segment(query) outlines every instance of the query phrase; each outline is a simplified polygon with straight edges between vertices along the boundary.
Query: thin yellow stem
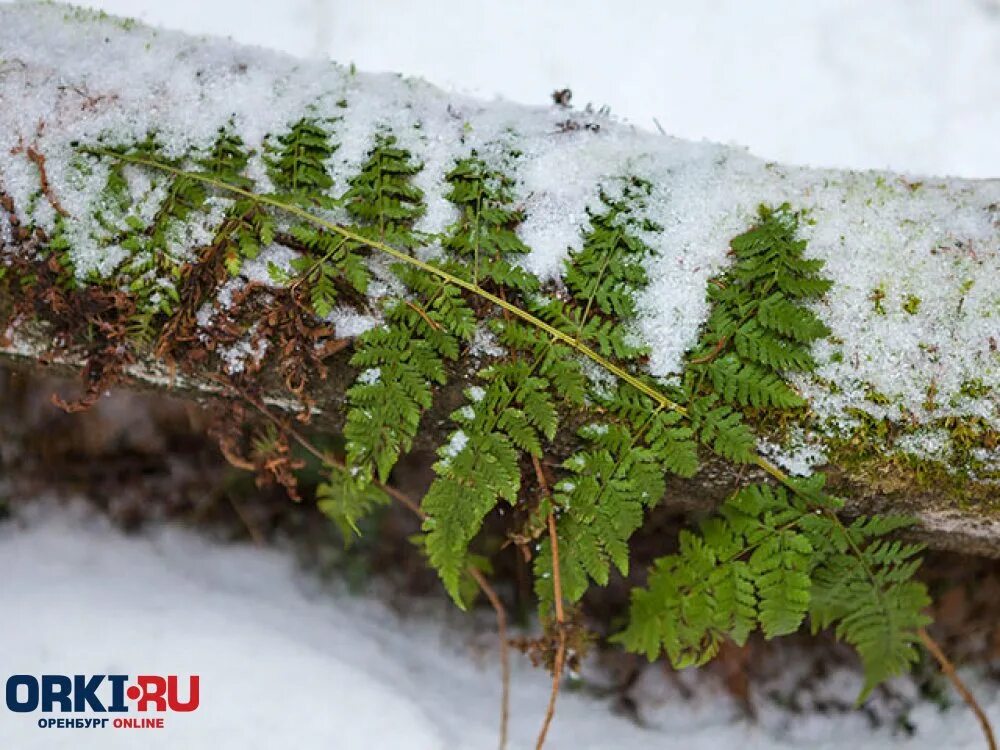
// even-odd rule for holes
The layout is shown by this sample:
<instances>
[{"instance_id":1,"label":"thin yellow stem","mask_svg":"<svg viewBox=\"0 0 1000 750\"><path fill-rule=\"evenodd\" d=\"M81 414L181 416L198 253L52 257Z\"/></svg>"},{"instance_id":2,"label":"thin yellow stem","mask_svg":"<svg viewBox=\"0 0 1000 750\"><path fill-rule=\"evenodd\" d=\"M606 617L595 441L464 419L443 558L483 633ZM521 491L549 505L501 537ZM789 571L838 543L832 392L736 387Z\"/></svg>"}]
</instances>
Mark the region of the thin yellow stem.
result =
<instances>
[{"instance_id":1,"label":"thin yellow stem","mask_svg":"<svg viewBox=\"0 0 1000 750\"><path fill-rule=\"evenodd\" d=\"M554 339L567 345L650 398L658 405L683 414L687 413L686 409L586 345L534 315L479 286L434 265L414 257L379 240L369 238L348 228L318 216L305 209L272 196L256 193L203 174L188 171L144 157L117 153L109 149L91 148L84 151L197 180L217 188L270 206L340 235L345 238L379 251L401 262L438 277L451 284L474 294L545 332Z\"/></svg>"}]
</instances>

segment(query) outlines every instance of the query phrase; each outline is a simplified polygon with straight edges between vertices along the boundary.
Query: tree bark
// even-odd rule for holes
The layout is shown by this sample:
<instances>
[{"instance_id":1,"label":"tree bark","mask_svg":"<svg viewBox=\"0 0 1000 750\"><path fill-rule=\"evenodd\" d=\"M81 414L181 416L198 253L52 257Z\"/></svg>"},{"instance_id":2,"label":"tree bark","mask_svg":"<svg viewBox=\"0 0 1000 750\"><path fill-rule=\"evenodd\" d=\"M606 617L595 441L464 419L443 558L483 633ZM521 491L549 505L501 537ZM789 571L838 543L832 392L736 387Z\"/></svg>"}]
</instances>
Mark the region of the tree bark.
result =
<instances>
[{"instance_id":1,"label":"tree bark","mask_svg":"<svg viewBox=\"0 0 1000 750\"><path fill-rule=\"evenodd\" d=\"M958 506L952 497L933 491L885 493L860 481L836 466L825 466L835 484L848 500L847 513L904 513L914 515L920 522L913 535L933 548L1000 558L1000 518L992 510ZM739 482L751 479L765 479L763 472L711 458L705 461L699 474L691 479L669 478L664 503L679 513L704 513L721 503ZM199 402L223 395L226 389L207 370L202 377L174 376L163 363L148 359L127 367L127 379L123 386L141 390L167 393ZM44 338L19 337L0 349L0 362L11 367L47 375L79 377L86 362L69 357L39 359L49 343ZM446 416L462 402L462 390L470 384L467 379L457 378L436 398L434 406L426 415L413 447L432 461L434 448L446 442L451 426ZM331 367L330 378L310 395L323 406L313 415L313 424L322 429L340 430L345 417L344 392L357 373L342 361ZM301 404L279 388L273 388L263 399L270 407L287 412L300 412ZM572 444L571 431L563 431L556 439L564 445Z\"/></svg>"}]
</instances>

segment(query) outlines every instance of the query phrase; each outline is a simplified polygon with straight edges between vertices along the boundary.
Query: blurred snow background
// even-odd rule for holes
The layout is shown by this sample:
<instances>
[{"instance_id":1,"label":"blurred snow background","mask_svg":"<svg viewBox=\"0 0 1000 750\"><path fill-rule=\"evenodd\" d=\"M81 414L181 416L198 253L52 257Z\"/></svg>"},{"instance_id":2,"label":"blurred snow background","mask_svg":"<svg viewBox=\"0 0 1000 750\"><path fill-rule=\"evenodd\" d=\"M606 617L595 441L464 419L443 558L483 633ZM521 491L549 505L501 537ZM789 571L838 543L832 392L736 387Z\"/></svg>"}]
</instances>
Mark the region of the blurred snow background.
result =
<instances>
[{"instance_id":1,"label":"blurred snow background","mask_svg":"<svg viewBox=\"0 0 1000 750\"><path fill-rule=\"evenodd\" d=\"M653 131L655 119L670 135L745 145L760 157L792 163L978 177L1000 176L1000 0L633 0L622 4L598 0L415 1L402 0L99 0L82 4L188 32L218 34L304 56L326 56L371 71L396 71L424 77L436 84L488 97L499 95L523 103L546 104L553 89L571 87L576 105L610 105L611 111Z\"/></svg>"},{"instance_id":2,"label":"blurred snow background","mask_svg":"<svg viewBox=\"0 0 1000 750\"><path fill-rule=\"evenodd\" d=\"M820 0L597 3L590 0L413 3L402 0L212 0L110 0L85 4L188 32L220 34L302 55L327 55L366 70L400 70L463 91L541 105L555 88L572 87L575 105L603 105L644 128L686 137L744 144L760 156L788 162L982 177L1000 174L1000 4L994 0ZM170 729L154 733L37 730L31 718L0 712L1 745L12 748L163 747L250 748L299 747L486 748L494 745L498 684L491 638L471 637L463 625L441 624L441 612L401 621L379 602L330 591L297 571L289 555L246 547L213 545L190 533L166 528L128 539L87 512L41 503L32 513L0 525L0 673L201 672L204 704L195 716L170 719ZM563 693L549 747L608 748L833 747L979 747L978 728L961 707L945 715L929 704L915 713L916 738L871 732L862 717L767 717L750 727L722 694L685 703L668 684L644 686L643 727L580 694ZM529 747L541 717L548 679L520 662L514 681L512 747ZM979 686L994 715L1000 716L995 690ZM857 688L852 675L842 681L846 698Z\"/></svg>"}]
</instances>

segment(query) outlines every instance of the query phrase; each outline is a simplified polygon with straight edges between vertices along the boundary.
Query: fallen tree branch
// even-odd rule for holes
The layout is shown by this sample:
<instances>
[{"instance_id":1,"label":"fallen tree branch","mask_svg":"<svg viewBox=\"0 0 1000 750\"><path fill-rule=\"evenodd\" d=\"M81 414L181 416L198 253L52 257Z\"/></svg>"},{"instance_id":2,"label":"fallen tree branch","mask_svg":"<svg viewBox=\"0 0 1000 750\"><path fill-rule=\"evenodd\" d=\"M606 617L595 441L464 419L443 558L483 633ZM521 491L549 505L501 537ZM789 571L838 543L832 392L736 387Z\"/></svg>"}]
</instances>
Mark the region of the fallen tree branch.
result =
<instances>
[{"instance_id":1,"label":"fallen tree branch","mask_svg":"<svg viewBox=\"0 0 1000 750\"><path fill-rule=\"evenodd\" d=\"M580 222L605 177L631 168L655 185L651 241L662 258L647 270L653 282L636 328L652 347L650 368L658 375L676 372L682 353L703 321L700 303L714 268L725 263L729 239L746 226L758 203L786 201L809 212L809 252L834 272L834 294L817 310L839 341L818 379L796 384L811 407L806 445L771 445L769 460L796 465L798 450L816 456L854 512L906 512L921 519L920 537L935 547L1000 557L1000 516L992 509L998 486L1000 421L998 347L993 308L1000 290L1000 181L911 179L889 174L800 169L761 162L736 149L678 141L638 131L595 112L482 104L421 85L391 83L218 41L195 40L81 15L68 22L56 9L5 5L0 35L9 65L0 68L0 99L19 105L0 108L0 258L33 256L60 218L70 226L83 221L66 253L80 279L103 274L116 247L87 246L94 229L85 220L105 173L78 175L80 146L114 146L154 131L176 148L203 146L227 120L253 146L300 114L301 98L287 99L289 89L347 91L351 96L318 97L312 111L337 118L359 144L385 124L393 127L436 180L458 154L507 140L530 156L517 166L524 217L521 236L536 247L524 267L545 278L558 274L564 248L576 241ZM349 346L353 334L345 327L315 353L327 366L327 378L289 395L279 362L267 362L256 376L268 405L294 411L310 408L317 423L335 432L343 426L344 393L357 373L336 352ZM0 338L0 359L62 372L86 369L95 355L45 325L22 316ZM223 365L217 358L191 363L175 385L169 375L177 363L145 351L123 370L133 387L170 388L196 397L216 388L210 376ZM194 134L181 94L156 77L137 79L114 60L140 36L178 82L186 78L212 128ZM666 498L677 512L708 509L723 500L736 482L730 467L709 460L695 480L669 480ZM446 419L475 370L459 362L414 441L417 450L439 446L447 431ZM56 59L23 42L24 30L46 28L65 56ZM452 210L437 182L427 185L428 212L442 229ZM209 297L186 301L185 336L202 335L195 312L221 303ZM191 292L223 273L224 259L209 256ZM345 180L359 154L340 151L331 167ZM217 62L207 73L191 60L209 48ZM223 107L208 87L221 85L233 91ZM433 154L427 151L428 137L451 146ZM568 429L556 439L563 449L575 438ZM268 290L259 272L248 287ZM88 44L90 38L102 40L97 58ZM260 91L261 81L274 80L274 90ZM565 164L584 164L588 169L568 171ZM888 267L906 272L879 276Z\"/></svg>"}]
</instances>

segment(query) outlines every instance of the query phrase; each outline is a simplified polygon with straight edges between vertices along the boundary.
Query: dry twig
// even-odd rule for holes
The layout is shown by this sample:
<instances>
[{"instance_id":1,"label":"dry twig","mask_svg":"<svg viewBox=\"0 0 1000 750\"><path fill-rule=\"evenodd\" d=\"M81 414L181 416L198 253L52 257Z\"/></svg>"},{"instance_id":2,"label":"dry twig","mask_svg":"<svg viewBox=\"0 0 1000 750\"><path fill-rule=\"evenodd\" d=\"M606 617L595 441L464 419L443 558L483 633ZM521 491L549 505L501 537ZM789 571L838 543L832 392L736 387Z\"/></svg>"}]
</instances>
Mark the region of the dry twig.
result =
<instances>
[{"instance_id":1,"label":"dry twig","mask_svg":"<svg viewBox=\"0 0 1000 750\"><path fill-rule=\"evenodd\" d=\"M554 514L550 507L547 517L547 522L552 560L553 595L558 642L553 666L552 686L545 716L536 743L536 750L542 749L553 718L560 688L566 653L565 613L563 608L558 540ZM532 459L537 479L542 492L547 499L550 495L549 488L539 459L533 455Z\"/></svg>"},{"instance_id":2,"label":"dry twig","mask_svg":"<svg viewBox=\"0 0 1000 750\"><path fill-rule=\"evenodd\" d=\"M974 713L982 729L989 750L997 750L997 746L991 723L978 701L959 676L954 665L948 658L938 644L930 635L925 628L920 628L917 633L921 641L938 663L942 672L952 684L965 702Z\"/></svg>"}]
</instances>

